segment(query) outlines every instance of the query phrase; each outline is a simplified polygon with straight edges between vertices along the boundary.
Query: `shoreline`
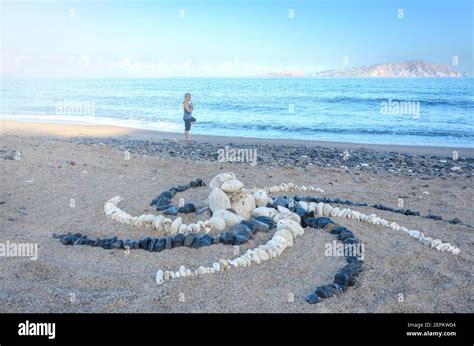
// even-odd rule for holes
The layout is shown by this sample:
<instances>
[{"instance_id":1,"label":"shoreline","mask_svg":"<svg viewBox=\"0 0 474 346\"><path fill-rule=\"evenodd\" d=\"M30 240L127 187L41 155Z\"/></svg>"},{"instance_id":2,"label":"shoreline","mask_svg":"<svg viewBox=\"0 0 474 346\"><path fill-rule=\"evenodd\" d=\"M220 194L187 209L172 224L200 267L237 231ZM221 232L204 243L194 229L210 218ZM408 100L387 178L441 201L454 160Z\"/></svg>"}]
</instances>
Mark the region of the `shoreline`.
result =
<instances>
[{"instance_id":1,"label":"shoreline","mask_svg":"<svg viewBox=\"0 0 474 346\"><path fill-rule=\"evenodd\" d=\"M112 138L134 140L142 140L155 142L163 140L169 140L183 142L182 133L140 129L111 125L81 124L50 122L42 122L11 120L0 120L0 134L44 135L64 137L81 137ZM468 158L474 158L474 148L425 146L413 145L401 145L358 143L312 140L282 139L274 139L247 137L191 134L191 140L200 143L206 143L216 145L275 145L313 147L330 148L349 150L363 149L378 152L395 152L416 155L438 155L452 157L454 150L458 152L459 157Z\"/></svg>"}]
</instances>

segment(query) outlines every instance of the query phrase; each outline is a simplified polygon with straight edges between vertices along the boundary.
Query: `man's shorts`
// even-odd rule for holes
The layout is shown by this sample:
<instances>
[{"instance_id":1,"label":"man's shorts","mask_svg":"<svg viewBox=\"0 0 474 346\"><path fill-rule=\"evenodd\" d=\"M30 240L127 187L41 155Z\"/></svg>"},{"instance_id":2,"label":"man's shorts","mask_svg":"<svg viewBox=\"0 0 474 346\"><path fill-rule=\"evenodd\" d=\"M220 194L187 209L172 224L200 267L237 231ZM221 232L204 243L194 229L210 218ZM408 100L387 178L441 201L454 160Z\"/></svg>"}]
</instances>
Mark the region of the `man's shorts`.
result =
<instances>
[{"instance_id":1,"label":"man's shorts","mask_svg":"<svg viewBox=\"0 0 474 346\"><path fill-rule=\"evenodd\" d=\"M188 120L184 120L185 124L185 131L190 131L191 127L191 124L197 120L193 117L192 118Z\"/></svg>"}]
</instances>

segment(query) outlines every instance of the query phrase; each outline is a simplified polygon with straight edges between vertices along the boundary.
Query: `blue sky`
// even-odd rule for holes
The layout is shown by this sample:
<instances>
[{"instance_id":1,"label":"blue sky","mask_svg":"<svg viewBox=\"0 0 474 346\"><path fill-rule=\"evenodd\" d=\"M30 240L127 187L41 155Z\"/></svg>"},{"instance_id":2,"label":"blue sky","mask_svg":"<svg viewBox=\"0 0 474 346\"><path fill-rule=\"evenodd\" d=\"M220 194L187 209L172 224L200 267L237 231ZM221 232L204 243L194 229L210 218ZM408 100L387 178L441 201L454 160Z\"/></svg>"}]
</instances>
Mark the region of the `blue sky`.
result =
<instances>
[{"instance_id":1,"label":"blue sky","mask_svg":"<svg viewBox=\"0 0 474 346\"><path fill-rule=\"evenodd\" d=\"M245 76L281 70L300 70L309 72L343 67L344 56L351 67L385 62L420 59L430 62L452 65L453 57L457 57L458 65L453 67L473 75L473 0L313 0L287 1L241 0L143 1L103 0L99 1L2 1L1 6L1 30L2 76L43 76L47 77L104 76L116 77L151 76ZM294 10L294 18L289 18L290 10ZM403 18L399 18L399 10L403 10Z\"/></svg>"}]
</instances>

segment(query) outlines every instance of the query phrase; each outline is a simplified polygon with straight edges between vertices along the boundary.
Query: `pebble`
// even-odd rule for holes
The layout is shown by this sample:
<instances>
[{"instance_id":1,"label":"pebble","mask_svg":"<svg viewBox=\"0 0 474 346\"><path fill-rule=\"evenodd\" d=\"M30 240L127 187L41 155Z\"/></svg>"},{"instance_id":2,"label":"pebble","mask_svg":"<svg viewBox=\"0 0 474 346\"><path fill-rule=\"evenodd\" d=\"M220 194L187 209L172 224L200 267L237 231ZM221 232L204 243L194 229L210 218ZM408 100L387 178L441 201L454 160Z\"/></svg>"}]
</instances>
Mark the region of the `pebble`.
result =
<instances>
[{"instance_id":1,"label":"pebble","mask_svg":"<svg viewBox=\"0 0 474 346\"><path fill-rule=\"evenodd\" d=\"M248 242L248 238L246 236L236 233L232 244L235 245L240 245Z\"/></svg>"},{"instance_id":2,"label":"pebble","mask_svg":"<svg viewBox=\"0 0 474 346\"><path fill-rule=\"evenodd\" d=\"M276 167L287 166L293 169L306 168L311 163L318 167L337 166L345 165L347 169L357 173L361 171L376 173L386 172L391 175L404 176L412 176L409 170L416 173L417 177L441 177L453 175L471 177L474 169L474 160L470 158L465 158L456 161L456 166L462 169L452 171L450 163L453 157L434 155L416 156L416 165L414 165L415 155L406 153L388 152L364 149L351 151L349 160L343 160L345 148L330 148L315 146L286 145L270 144L257 144L253 146L258 152L258 166L263 167ZM170 140L164 140L154 141L124 138L115 138L101 139L89 137L74 137L67 140L73 143L94 145L98 145L101 141L110 148L121 150L125 147L131 154L146 155L168 158L180 158L192 161L199 161L208 162L217 160L216 152L223 144L202 143L194 142L185 147ZM232 144L233 147L246 149L246 145L238 145ZM230 175L219 184L227 180L235 179L235 175ZM370 162L369 167L362 167L361 164ZM407 162L406 166L400 166L400 162ZM240 163L236 162L234 164L247 165L247 162ZM300 157L300 160L295 160L295 157Z\"/></svg>"},{"instance_id":3,"label":"pebble","mask_svg":"<svg viewBox=\"0 0 474 346\"><path fill-rule=\"evenodd\" d=\"M184 245L184 238L185 238L184 234L180 233L173 235L173 247L179 247Z\"/></svg>"},{"instance_id":4,"label":"pebble","mask_svg":"<svg viewBox=\"0 0 474 346\"><path fill-rule=\"evenodd\" d=\"M317 294L316 293L312 293L306 297L306 301L311 304L315 304L319 302L320 299L319 298Z\"/></svg>"},{"instance_id":5,"label":"pebble","mask_svg":"<svg viewBox=\"0 0 474 346\"><path fill-rule=\"evenodd\" d=\"M183 245L189 247L191 246L195 239L197 235L194 233L189 233L184 237L184 241Z\"/></svg>"},{"instance_id":6,"label":"pebble","mask_svg":"<svg viewBox=\"0 0 474 346\"><path fill-rule=\"evenodd\" d=\"M177 215L178 213L178 209L176 207L172 206L172 207L167 208L169 209L164 210L163 214L166 215Z\"/></svg>"}]
</instances>

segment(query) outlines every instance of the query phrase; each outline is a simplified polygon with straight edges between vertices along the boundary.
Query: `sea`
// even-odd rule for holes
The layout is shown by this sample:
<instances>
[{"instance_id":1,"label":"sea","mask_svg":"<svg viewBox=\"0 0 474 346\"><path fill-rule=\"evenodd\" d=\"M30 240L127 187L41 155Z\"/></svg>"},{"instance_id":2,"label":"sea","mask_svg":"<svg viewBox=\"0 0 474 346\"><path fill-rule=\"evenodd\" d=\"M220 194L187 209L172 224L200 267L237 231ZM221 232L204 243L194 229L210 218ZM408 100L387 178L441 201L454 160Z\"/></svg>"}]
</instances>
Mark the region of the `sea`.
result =
<instances>
[{"instance_id":1,"label":"sea","mask_svg":"<svg viewBox=\"0 0 474 346\"><path fill-rule=\"evenodd\" d=\"M474 78L198 78L64 79L16 79L2 78L1 82L0 115L1 119L44 122L58 122L114 125L171 132L180 132L184 130L182 103L185 93L191 93L194 106L193 116L197 119L190 134L332 141L358 143L461 147L474 148Z\"/></svg>"}]
</instances>

